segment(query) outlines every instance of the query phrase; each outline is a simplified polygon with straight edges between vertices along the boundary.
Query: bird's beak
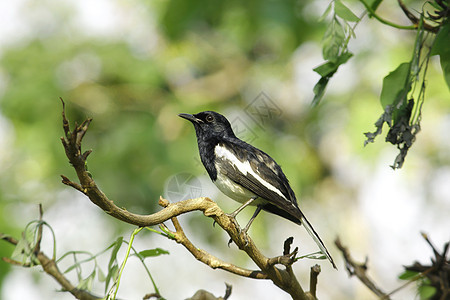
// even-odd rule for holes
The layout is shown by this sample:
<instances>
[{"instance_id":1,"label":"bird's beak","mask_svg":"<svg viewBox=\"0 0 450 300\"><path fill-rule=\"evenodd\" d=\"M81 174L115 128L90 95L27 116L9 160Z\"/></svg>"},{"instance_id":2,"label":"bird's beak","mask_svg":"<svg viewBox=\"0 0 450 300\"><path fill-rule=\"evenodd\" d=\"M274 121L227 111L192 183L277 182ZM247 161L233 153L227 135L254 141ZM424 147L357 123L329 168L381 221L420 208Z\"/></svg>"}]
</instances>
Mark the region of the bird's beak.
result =
<instances>
[{"instance_id":1,"label":"bird's beak","mask_svg":"<svg viewBox=\"0 0 450 300\"><path fill-rule=\"evenodd\" d=\"M190 121L194 123L203 123L203 121L202 120L197 118L193 115L191 114L182 113L178 114L178 116L185 119Z\"/></svg>"}]
</instances>

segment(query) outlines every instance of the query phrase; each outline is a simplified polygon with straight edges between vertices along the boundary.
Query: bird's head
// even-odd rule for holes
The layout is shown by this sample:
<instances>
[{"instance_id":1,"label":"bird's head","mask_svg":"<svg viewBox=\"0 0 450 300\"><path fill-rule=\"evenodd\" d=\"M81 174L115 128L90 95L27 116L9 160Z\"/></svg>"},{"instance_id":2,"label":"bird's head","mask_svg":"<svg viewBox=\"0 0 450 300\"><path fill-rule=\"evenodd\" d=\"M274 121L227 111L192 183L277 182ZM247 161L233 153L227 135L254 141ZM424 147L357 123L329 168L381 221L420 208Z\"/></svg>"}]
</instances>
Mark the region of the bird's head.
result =
<instances>
[{"instance_id":1,"label":"bird's head","mask_svg":"<svg viewBox=\"0 0 450 300\"><path fill-rule=\"evenodd\" d=\"M179 116L190 121L194 126L196 131L197 137L202 139L206 138L223 137L235 137L230 124L228 120L222 115L216 112L212 111L206 111L195 114L188 114L182 113L177 116Z\"/></svg>"}]
</instances>

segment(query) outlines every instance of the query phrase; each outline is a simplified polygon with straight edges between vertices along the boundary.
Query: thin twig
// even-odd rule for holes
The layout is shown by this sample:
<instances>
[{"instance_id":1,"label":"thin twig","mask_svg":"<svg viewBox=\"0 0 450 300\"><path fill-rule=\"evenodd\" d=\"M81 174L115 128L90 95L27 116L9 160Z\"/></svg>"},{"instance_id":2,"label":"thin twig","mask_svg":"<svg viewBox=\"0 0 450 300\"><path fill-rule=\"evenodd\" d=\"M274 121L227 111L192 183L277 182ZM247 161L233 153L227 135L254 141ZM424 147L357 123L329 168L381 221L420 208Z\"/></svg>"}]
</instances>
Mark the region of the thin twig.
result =
<instances>
[{"instance_id":1,"label":"thin twig","mask_svg":"<svg viewBox=\"0 0 450 300\"><path fill-rule=\"evenodd\" d=\"M381 298L386 300L390 299L389 296L376 286L372 279L371 280L367 274L367 260L363 263L359 263L355 261L351 256L349 251L347 247L343 246L339 238L335 239L335 244L342 253L346 266L346 268L350 276L355 276L367 287L376 295Z\"/></svg>"},{"instance_id":2,"label":"thin twig","mask_svg":"<svg viewBox=\"0 0 450 300\"><path fill-rule=\"evenodd\" d=\"M33 253L38 254L36 253L40 252L40 245L42 240L43 224L42 222L43 212L42 204L39 204L39 220L40 222L38 224L38 232L35 246L33 250Z\"/></svg>"},{"instance_id":3,"label":"thin twig","mask_svg":"<svg viewBox=\"0 0 450 300\"><path fill-rule=\"evenodd\" d=\"M320 265L317 264L311 267L310 276L310 291L311 295L315 298L317 298L316 293L317 289L318 277L321 271L321 269Z\"/></svg>"},{"instance_id":4,"label":"thin twig","mask_svg":"<svg viewBox=\"0 0 450 300\"><path fill-rule=\"evenodd\" d=\"M11 236L1 233L0 234L0 238L5 241L13 245L17 245L18 244L18 240Z\"/></svg>"},{"instance_id":5,"label":"thin twig","mask_svg":"<svg viewBox=\"0 0 450 300\"><path fill-rule=\"evenodd\" d=\"M82 187L77 183L71 181L70 179L63 175L61 175L62 179L62 183L66 185L70 186L79 191L83 193L84 193L84 191Z\"/></svg>"}]
</instances>

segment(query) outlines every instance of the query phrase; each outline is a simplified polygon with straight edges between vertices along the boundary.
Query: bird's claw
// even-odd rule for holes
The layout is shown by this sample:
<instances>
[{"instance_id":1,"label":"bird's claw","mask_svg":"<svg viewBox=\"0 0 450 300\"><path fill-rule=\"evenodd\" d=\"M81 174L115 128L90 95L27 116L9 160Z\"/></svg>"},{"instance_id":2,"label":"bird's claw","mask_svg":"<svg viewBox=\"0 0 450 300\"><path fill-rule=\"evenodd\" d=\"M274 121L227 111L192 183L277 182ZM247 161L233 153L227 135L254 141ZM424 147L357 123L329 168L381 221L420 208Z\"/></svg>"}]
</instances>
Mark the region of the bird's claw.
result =
<instances>
[{"instance_id":1,"label":"bird's claw","mask_svg":"<svg viewBox=\"0 0 450 300\"><path fill-rule=\"evenodd\" d=\"M244 247L247 247L249 244L248 236L246 232L240 231L239 234L242 235L242 239L243 237L245 244L244 242ZM228 245L229 248L230 246L230 244L234 241L230 238L227 245Z\"/></svg>"},{"instance_id":2,"label":"bird's claw","mask_svg":"<svg viewBox=\"0 0 450 300\"><path fill-rule=\"evenodd\" d=\"M248 236L247 232L242 232L243 237L245 244L244 242L244 247L247 247L249 244Z\"/></svg>"},{"instance_id":3,"label":"bird's claw","mask_svg":"<svg viewBox=\"0 0 450 300\"><path fill-rule=\"evenodd\" d=\"M235 215L231 214L225 214L229 217L236 227L239 235L242 236L242 237L244 241L245 242L244 247L247 247L249 243L248 236L247 232L248 228L244 228L244 231L237 222L235 218ZM228 242L228 247L230 247L230 245L233 241L231 238L230 239Z\"/></svg>"}]
</instances>

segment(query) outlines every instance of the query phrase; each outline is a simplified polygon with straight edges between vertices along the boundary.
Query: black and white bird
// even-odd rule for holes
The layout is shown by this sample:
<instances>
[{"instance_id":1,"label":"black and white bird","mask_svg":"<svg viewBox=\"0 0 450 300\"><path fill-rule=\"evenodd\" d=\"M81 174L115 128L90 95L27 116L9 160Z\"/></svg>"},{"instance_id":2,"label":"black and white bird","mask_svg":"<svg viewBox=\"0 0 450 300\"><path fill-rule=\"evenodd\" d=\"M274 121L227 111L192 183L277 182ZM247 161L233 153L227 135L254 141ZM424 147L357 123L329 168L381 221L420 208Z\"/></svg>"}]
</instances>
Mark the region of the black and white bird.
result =
<instances>
[{"instance_id":1,"label":"black and white bird","mask_svg":"<svg viewBox=\"0 0 450 300\"><path fill-rule=\"evenodd\" d=\"M295 194L291 188L288 180L280 167L269 155L236 137L228 120L221 114L211 111L205 111L194 115L182 113L179 116L190 121L194 126L196 133L200 156L202 162L214 184L227 196L243 204L243 205L230 215L234 217L247 205L256 205L256 211L243 231L247 231L252 222L261 209L285 218L299 225L303 225L323 253L335 268L337 268L330 254L319 236L300 209L299 209Z\"/></svg>"}]
</instances>

